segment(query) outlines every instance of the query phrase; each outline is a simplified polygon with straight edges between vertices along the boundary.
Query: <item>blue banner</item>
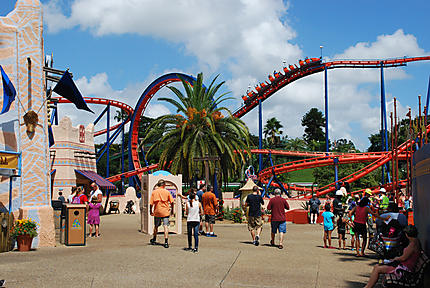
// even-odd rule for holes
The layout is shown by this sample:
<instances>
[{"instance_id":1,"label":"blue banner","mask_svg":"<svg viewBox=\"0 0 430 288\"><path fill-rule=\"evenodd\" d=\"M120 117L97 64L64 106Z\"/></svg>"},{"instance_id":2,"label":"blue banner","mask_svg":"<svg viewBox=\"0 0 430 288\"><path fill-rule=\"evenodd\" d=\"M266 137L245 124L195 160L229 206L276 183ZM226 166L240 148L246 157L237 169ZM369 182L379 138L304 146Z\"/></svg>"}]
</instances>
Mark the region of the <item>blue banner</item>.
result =
<instances>
[{"instance_id":1,"label":"blue banner","mask_svg":"<svg viewBox=\"0 0 430 288\"><path fill-rule=\"evenodd\" d=\"M16 93L16 91L12 83L7 75L3 69L1 65L0 64L1 76L2 74L3 90L3 105L2 110L0 113L1 114L8 112L12 103L15 99Z\"/></svg>"}]
</instances>

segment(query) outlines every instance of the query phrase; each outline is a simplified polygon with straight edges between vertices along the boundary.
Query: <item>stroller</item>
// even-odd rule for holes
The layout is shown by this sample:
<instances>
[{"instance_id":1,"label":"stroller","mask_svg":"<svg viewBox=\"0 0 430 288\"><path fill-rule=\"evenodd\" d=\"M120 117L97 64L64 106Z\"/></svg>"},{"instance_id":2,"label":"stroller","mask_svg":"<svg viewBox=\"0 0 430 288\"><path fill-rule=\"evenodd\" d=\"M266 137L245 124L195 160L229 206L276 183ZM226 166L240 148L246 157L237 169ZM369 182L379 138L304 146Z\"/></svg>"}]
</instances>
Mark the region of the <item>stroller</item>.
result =
<instances>
[{"instance_id":1,"label":"stroller","mask_svg":"<svg viewBox=\"0 0 430 288\"><path fill-rule=\"evenodd\" d=\"M126 206L123 212L125 214L135 214L135 210L133 209L135 204L133 200L129 200L128 202L127 200Z\"/></svg>"},{"instance_id":2,"label":"stroller","mask_svg":"<svg viewBox=\"0 0 430 288\"><path fill-rule=\"evenodd\" d=\"M379 225L377 225L377 232L375 236L369 244L369 249L375 252L379 259L391 259L402 254L404 247L408 246L408 241L398 220L394 219L387 224L383 222Z\"/></svg>"}]
</instances>

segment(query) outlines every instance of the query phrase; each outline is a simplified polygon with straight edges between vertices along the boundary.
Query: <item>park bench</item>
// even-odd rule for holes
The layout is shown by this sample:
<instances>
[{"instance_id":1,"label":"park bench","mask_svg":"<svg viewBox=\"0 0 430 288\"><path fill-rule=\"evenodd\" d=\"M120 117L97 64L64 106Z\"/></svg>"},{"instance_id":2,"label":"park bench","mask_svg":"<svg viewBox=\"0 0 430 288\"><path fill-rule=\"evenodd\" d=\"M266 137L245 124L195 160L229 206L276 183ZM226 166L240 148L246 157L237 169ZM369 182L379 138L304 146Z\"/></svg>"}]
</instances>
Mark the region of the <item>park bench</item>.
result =
<instances>
[{"instance_id":1,"label":"park bench","mask_svg":"<svg viewBox=\"0 0 430 288\"><path fill-rule=\"evenodd\" d=\"M383 286L388 288L397 287L427 287L428 283L424 284L425 277L427 277L426 281L429 281L428 277L430 272L430 264L429 266L430 261L427 255L422 251L420 256L417 261L416 267L414 272L405 272L399 277L393 274L385 274Z\"/></svg>"}]
</instances>

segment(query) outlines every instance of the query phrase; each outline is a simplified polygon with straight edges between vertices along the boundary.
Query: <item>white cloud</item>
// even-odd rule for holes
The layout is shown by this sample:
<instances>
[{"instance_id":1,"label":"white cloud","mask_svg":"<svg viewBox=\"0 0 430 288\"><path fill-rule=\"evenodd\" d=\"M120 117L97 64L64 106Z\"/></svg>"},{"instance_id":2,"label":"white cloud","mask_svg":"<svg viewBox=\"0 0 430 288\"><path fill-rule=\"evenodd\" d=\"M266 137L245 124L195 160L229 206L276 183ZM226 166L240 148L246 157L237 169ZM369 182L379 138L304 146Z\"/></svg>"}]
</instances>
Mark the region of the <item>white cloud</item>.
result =
<instances>
[{"instance_id":1,"label":"white cloud","mask_svg":"<svg viewBox=\"0 0 430 288\"><path fill-rule=\"evenodd\" d=\"M53 33L76 26L89 31L98 37L111 34L123 34L130 33L164 39L170 42L184 44L185 54L196 56L201 71L208 75L219 72L221 68L228 69L231 74L231 79L227 79L228 88L238 100L229 107L233 110L241 103L240 95L244 93L249 85L253 86L259 82L267 80L267 74L282 68L283 59L288 63L295 63L304 56L300 47L292 42L296 36L295 30L280 18L288 16L288 6L281 0L260 1L254 0L233 1L229 0L209 1L192 0L177 1L161 0L157 1L131 0L118 1L110 0L76 0L71 3L70 15L66 16L61 11L58 0L52 0L45 5L45 19L49 32ZM330 139L351 138L361 150L368 146L366 136L379 130L379 95L374 88L379 86L379 69L339 69L329 71L329 111ZM324 112L323 72L300 80L279 91L264 103L264 121L271 117L277 117L284 126L285 133L292 137L302 136L303 130L300 124L302 116L313 106ZM421 55L425 53L419 46L415 37L400 29L391 34L379 35L375 41L354 43L343 52L332 57L334 59L382 59L403 56L412 56ZM136 102L135 95L140 95L144 88L157 76L152 74L146 79L152 79L120 91L115 91L110 87L106 74L98 74L89 79L83 78L79 80L83 90L100 97L111 97L125 102L134 107ZM385 69L385 77L387 81L407 78L408 76L403 68ZM243 118L253 133L257 134L258 117L256 109ZM152 101L147 112L154 116L167 112L168 106ZM363 130L360 134L353 129L357 126ZM407 109L400 105L400 109Z\"/></svg>"}]
</instances>

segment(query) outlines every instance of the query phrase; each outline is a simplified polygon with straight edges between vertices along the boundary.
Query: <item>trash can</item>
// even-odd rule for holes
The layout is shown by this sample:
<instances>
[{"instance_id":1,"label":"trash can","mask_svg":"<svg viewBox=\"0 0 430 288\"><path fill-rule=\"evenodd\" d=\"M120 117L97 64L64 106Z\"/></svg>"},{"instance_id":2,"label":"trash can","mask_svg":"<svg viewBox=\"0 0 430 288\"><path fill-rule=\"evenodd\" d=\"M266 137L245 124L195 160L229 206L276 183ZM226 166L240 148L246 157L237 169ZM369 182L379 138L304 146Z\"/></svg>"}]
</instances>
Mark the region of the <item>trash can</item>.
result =
<instances>
[{"instance_id":1,"label":"trash can","mask_svg":"<svg viewBox=\"0 0 430 288\"><path fill-rule=\"evenodd\" d=\"M86 246L86 204L65 204L65 214L66 218L65 245L68 246Z\"/></svg>"}]
</instances>

